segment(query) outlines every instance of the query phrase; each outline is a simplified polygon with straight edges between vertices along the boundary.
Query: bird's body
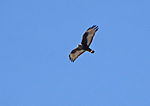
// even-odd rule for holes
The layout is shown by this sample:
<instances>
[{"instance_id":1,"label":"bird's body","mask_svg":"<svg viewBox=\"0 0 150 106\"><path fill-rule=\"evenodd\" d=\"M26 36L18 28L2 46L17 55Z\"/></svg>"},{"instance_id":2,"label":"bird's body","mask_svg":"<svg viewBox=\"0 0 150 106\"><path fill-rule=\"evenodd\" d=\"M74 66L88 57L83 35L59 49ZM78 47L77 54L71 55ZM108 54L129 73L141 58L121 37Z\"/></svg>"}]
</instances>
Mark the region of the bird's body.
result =
<instances>
[{"instance_id":1,"label":"bird's body","mask_svg":"<svg viewBox=\"0 0 150 106\"><path fill-rule=\"evenodd\" d=\"M78 48L83 49L83 50L88 51L92 53L96 52L94 51L89 48L90 47L82 44L80 44L79 43Z\"/></svg>"},{"instance_id":2,"label":"bird's body","mask_svg":"<svg viewBox=\"0 0 150 106\"><path fill-rule=\"evenodd\" d=\"M96 52L88 47L90 46L90 45L92 41L96 31L98 30L98 26L94 25L91 27L84 33L81 44L78 45L78 47L71 51L70 55L69 56L70 59L73 63L75 61L77 57L78 57L83 53L86 51L88 51L92 53Z\"/></svg>"}]
</instances>

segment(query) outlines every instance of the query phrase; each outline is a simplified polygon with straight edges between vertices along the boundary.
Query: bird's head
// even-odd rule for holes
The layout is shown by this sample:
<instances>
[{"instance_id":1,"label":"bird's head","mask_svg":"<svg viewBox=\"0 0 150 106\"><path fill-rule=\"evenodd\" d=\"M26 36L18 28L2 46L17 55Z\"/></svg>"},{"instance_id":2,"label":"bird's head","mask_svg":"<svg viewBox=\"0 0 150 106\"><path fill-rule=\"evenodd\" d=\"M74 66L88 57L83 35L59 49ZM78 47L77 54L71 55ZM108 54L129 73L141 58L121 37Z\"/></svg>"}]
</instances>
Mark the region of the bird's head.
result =
<instances>
[{"instance_id":1,"label":"bird's head","mask_svg":"<svg viewBox=\"0 0 150 106\"><path fill-rule=\"evenodd\" d=\"M82 48L82 45L80 44L77 45L79 46L77 47Z\"/></svg>"}]
</instances>

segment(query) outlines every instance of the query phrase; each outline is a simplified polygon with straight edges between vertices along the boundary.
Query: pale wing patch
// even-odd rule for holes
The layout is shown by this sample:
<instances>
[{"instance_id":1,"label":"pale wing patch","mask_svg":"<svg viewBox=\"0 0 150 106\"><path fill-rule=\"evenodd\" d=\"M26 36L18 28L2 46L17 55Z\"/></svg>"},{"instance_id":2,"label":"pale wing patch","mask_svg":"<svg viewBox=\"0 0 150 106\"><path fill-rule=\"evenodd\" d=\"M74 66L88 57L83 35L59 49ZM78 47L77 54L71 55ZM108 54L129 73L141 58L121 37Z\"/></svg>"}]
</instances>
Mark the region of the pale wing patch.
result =
<instances>
[{"instance_id":1,"label":"pale wing patch","mask_svg":"<svg viewBox=\"0 0 150 106\"><path fill-rule=\"evenodd\" d=\"M98 26L94 25L85 32L88 32L87 39L86 37L87 42L87 46L91 46L90 45L92 41L96 31L98 30Z\"/></svg>"},{"instance_id":2,"label":"pale wing patch","mask_svg":"<svg viewBox=\"0 0 150 106\"><path fill-rule=\"evenodd\" d=\"M70 59L73 63L76 59L77 58L81 55L81 54L85 52L85 50L77 48L73 50L72 50L69 56Z\"/></svg>"},{"instance_id":3,"label":"pale wing patch","mask_svg":"<svg viewBox=\"0 0 150 106\"><path fill-rule=\"evenodd\" d=\"M93 30L90 32L89 33L87 37L87 44L89 47L91 43L95 34L95 30Z\"/></svg>"}]
</instances>

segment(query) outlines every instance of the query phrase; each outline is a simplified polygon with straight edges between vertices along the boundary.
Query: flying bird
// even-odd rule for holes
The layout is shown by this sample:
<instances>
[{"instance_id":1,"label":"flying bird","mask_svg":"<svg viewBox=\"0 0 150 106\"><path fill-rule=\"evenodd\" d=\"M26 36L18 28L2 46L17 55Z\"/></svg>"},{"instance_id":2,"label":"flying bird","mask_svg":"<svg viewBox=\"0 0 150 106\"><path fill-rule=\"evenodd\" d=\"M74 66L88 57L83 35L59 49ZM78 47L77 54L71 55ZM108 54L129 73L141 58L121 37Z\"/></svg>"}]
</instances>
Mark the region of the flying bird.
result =
<instances>
[{"instance_id":1,"label":"flying bird","mask_svg":"<svg viewBox=\"0 0 150 106\"><path fill-rule=\"evenodd\" d=\"M98 30L98 26L94 25L92 27L88 28L86 32L84 34L82 38L81 44L78 44L78 47L72 50L70 54L69 53L69 57L72 63L73 62L80 56L80 55L86 51L93 53L96 52L88 47L90 46L90 45L92 41L96 31Z\"/></svg>"}]
</instances>

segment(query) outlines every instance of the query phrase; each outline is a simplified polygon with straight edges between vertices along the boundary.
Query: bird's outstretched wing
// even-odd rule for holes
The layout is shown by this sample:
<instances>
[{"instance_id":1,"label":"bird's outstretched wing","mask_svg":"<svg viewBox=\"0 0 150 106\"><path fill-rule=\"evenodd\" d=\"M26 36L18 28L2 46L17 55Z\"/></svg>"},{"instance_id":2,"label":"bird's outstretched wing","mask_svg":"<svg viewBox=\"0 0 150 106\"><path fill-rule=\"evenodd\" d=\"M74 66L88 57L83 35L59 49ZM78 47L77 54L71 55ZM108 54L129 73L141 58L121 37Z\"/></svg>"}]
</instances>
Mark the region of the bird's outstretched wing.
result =
<instances>
[{"instance_id":1,"label":"bird's outstretched wing","mask_svg":"<svg viewBox=\"0 0 150 106\"><path fill-rule=\"evenodd\" d=\"M98 26L94 25L88 29L84 34L82 38L82 40L81 44L85 46L90 46L90 45L92 41L96 31L98 30Z\"/></svg>"},{"instance_id":2,"label":"bird's outstretched wing","mask_svg":"<svg viewBox=\"0 0 150 106\"><path fill-rule=\"evenodd\" d=\"M74 48L76 49L72 50L69 56L70 59L73 63L76 59L77 58L81 55L81 54L85 52L85 50L78 48Z\"/></svg>"}]
</instances>

